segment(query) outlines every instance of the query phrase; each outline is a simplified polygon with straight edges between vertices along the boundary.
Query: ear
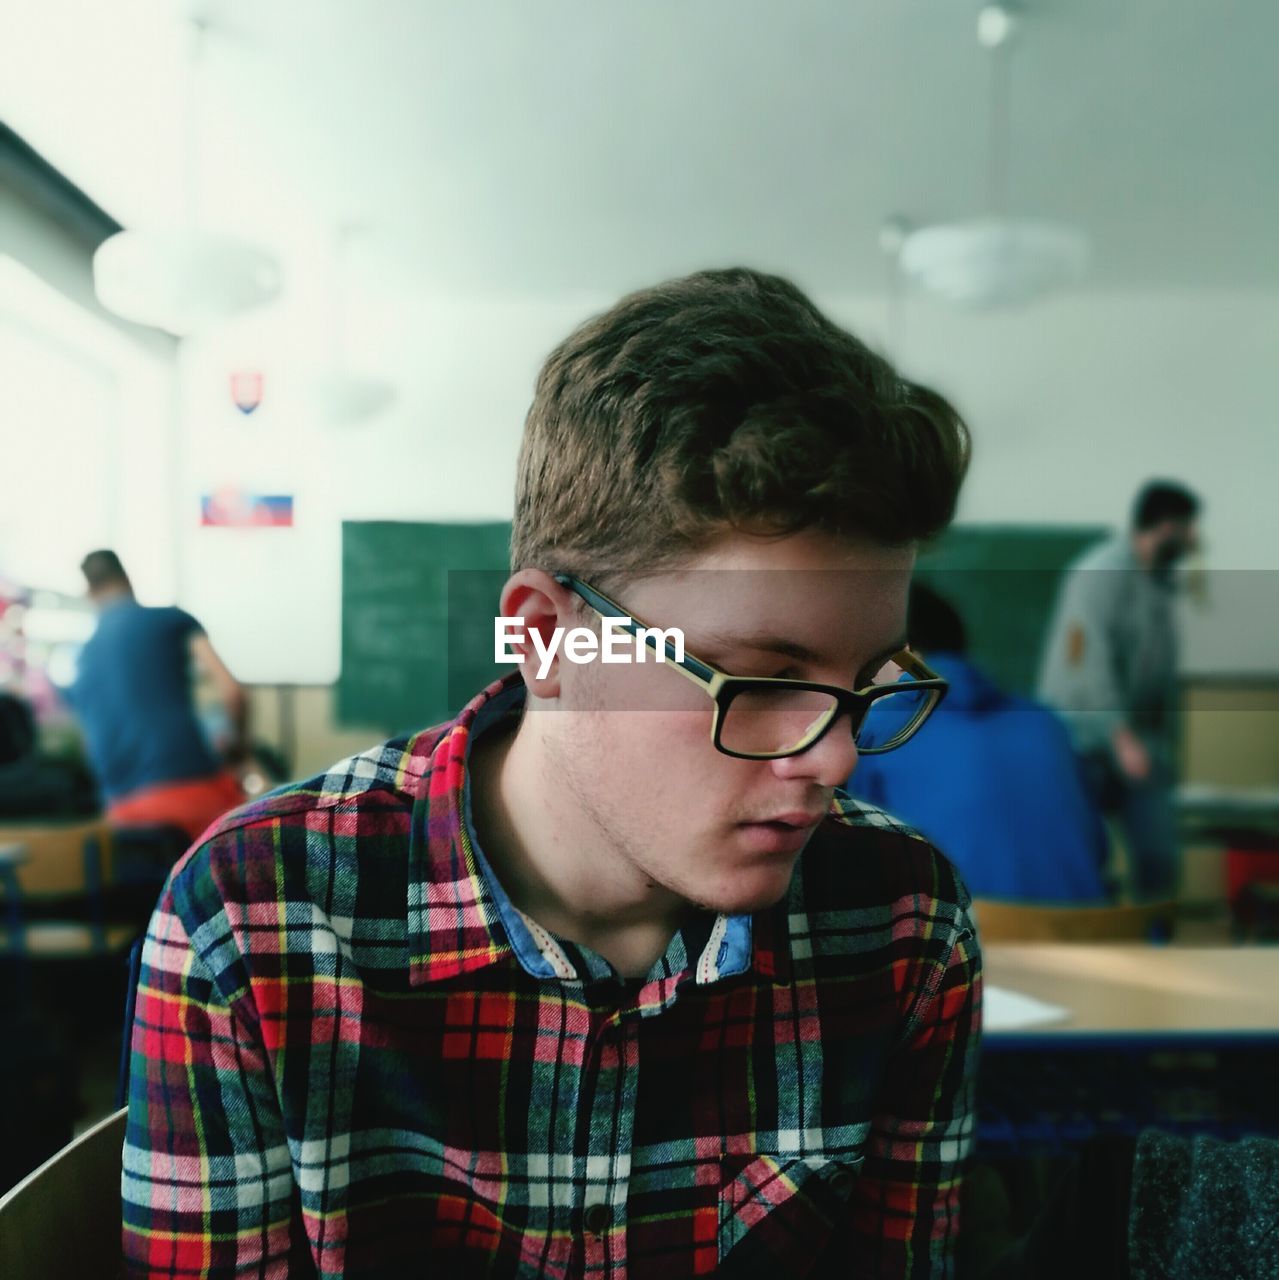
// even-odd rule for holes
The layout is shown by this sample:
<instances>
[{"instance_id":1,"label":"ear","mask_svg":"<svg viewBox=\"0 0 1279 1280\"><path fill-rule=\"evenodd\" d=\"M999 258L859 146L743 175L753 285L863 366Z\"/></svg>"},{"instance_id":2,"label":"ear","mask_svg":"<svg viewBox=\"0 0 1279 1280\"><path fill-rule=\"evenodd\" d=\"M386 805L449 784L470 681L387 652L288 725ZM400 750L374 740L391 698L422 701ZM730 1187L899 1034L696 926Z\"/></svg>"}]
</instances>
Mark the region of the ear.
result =
<instances>
[{"instance_id":1,"label":"ear","mask_svg":"<svg viewBox=\"0 0 1279 1280\"><path fill-rule=\"evenodd\" d=\"M541 652L534 644L530 634L536 632L541 642L543 652L550 649L556 628L571 628L576 608L576 597L545 571L524 568L512 575L503 587L499 607L502 618L521 620L519 624L507 623L507 634L519 636L508 643L508 652L520 655L522 677L532 697L547 699L558 697L560 693L561 658L558 647L546 667L545 675L538 676L544 660Z\"/></svg>"}]
</instances>

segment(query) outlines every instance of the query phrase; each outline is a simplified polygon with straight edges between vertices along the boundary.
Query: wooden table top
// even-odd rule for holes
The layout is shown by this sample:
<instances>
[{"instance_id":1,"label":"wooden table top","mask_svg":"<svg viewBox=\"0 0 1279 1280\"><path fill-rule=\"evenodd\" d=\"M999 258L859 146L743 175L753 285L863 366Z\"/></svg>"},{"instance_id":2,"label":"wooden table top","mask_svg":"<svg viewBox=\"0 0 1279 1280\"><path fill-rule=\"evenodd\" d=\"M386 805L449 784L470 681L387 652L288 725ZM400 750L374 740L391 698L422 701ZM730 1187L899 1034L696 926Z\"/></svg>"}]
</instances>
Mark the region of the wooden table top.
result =
<instances>
[{"instance_id":1,"label":"wooden table top","mask_svg":"<svg viewBox=\"0 0 1279 1280\"><path fill-rule=\"evenodd\" d=\"M1034 1035L1065 1036L1093 1033L1267 1033L1279 1038L1279 946L1203 947L1120 944L991 944L983 949L985 982L1069 1009L1068 1019L1033 1028ZM989 1030L991 1038L1014 1032Z\"/></svg>"}]
</instances>

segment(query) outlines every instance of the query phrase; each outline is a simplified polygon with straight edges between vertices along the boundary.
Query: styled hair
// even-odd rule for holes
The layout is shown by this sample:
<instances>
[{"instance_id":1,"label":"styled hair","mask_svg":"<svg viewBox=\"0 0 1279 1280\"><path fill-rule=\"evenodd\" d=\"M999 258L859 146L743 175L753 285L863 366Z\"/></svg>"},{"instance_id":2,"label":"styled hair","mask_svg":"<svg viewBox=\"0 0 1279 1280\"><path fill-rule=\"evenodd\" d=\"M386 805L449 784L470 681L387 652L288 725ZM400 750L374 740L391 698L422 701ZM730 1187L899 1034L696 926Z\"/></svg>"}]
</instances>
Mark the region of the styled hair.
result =
<instances>
[{"instance_id":1,"label":"styled hair","mask_svg":"<svg viewBox=\"0 0 1279 1280\"><path fill-rule=\"evenodd\" d=\"M910 585L907 632L910 644L925 652L964 653L967 647L966 629L959 613L949 601L922 581L916 580Z\"/></svg>"},{"instance_id":2,"label":"styled hair","mask_svg":"<svg viewBox=\"0 0 1279 1280\"><path fill-rule=\"evenodd\" d=\"M926 540L950 523L969 458L969 432L956 412L937 392L900 378L888 362L824 316L796 286L777 276L739 268L705 271L632 294L576 330L551 353L538 378L519 457L512 539L512 566L605 571L658 567L730 531L780 536L808 529L895 546Z\"/></svg>"},{"instance_id":3,"label":"styled hair","mask_svg":"<svg viewBox=\"0 0 1279 1280\"><path fill-rule=\"evenodd\" d=\"M1200 504L1197 496L1188 488L1176 481L1157 479L1146 482L1134 500L1132 519L1133 528L1138 531L1144 531L1168 520L1192 520L1198 513Z\"/></svg>"},{"instance_id":4,"label":"styled hair","mask_svg":"<svg viewBox=\"0 0 1279 1280\"><path fill-rule=\"evenodd\" d=\"M113 585L129 585L129 579L116 553L108 549L101 549L90 552L83 560L80 567L90 590L96 590Z\"/></svg>"}]
</instances>

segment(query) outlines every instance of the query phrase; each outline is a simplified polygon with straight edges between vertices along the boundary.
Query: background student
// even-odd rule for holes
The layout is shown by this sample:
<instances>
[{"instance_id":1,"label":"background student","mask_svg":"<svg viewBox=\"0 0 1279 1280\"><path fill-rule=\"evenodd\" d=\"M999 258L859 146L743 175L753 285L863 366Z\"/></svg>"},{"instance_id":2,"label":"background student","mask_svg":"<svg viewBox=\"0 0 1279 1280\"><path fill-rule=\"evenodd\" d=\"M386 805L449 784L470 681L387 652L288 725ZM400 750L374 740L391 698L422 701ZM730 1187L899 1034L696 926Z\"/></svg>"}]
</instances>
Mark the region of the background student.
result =
<instances>
[{"instance_id":1,"label":"background student","mask_svg":"<svg viewBox=\"0 0 1279 1280\"><path fill-rule=\"evenodd\" d=\"M178 827L194 840L211 821L244 800L244 793L229 764L243 753L247 708L246 693L221 661L200 624L181 608L140 606L119 558L110 549L91 552L82 563L89 596L99 613L96 629L80 653L77 676L67 695L83 732L86 753L104 794L109 821L123 825L163 824ZM212 680L232 730L220 761L200 725L193 695L193 667L197 667Z\"/></svg>"},{"instance_id":2,"label":"background student","mask_svg":"<svg viewBox=\"0 0 1279 1280\"><path fill-rule=\"evenodd\" d=\"M1107 898L1100 875L1108 844L1104 825L1086 787L1064 726L1051 711L1031 700L1005 693L967 655L964 623L951 604L923 583L914 583L910 595L908 631L911 644L951 687L929 722L902 749L887 755L862 755L848 782L849 793L878 805L922 831L957 865L969 890L978 897L1065 903L1098 903Z\"/></svg>"}]
</instances>

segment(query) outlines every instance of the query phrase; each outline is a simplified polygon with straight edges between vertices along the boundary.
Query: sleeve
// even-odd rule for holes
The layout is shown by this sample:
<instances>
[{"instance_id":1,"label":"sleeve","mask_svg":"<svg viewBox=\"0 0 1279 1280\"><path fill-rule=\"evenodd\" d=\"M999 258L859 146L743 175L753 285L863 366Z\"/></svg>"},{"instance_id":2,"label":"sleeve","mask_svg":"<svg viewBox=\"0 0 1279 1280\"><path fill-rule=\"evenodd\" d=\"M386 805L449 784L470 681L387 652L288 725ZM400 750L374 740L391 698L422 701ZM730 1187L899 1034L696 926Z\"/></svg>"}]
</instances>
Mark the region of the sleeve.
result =
<instances>
[{"instance_id":1,"label":"sleeve","mask_svg":"<svg viewBox=\"0 0 1279 1280\"><path fill-rule=\"evenodd\" d=\"M1067 576L1057 617L1046 697L1066 718L1072 729L1075 741L1082 751L1108 747L1115 728L1125 720L1125 699L1120 685L1115 622L1116 613L1129 576L1124 569L1078 568Z\"/></svg>"},{"instance_id":2,"label":"sleeve","mask_svg":"<svg viewBox=\"0 0 1279 1280\"><path fill-rule=\"evenodd\" d=\"M248 995L228 1001L203 957L196 951L175 906L171 882L154 914L143 950L131 1044L128 1114L122 1175L123 1248L129 1277L287 1277L314 1273L299 1222L290 1154L270 1066Z\"/></svg>"},{"instance_id":3,"label":"sleeve","mask_svg":"<svg viewBox=\"0 0 1279 1280\"><path fill-rule=\"evenodd\" d=\"M852 1206L852 1276L940 1280L955 1276L961 1172L975 1138L975 1086L980 1024L981 961L977 938L965 902L956 909L950 943L941 962L924 960L906 967L904 986L922 991L908 1020L904 1036L886 1066Z\"/></svg>"},{"instance_id":4,"label":"sleeve","mask_svg":"<svg viewBox=\"0 0 1279 1280\"><path fill-rule=\"evenodd\" d=\"M184 638L205 633L204 627L194 616L182 609L175 606L171 611L174 630L178 636Z\"/></svg>"}]
</instances>

